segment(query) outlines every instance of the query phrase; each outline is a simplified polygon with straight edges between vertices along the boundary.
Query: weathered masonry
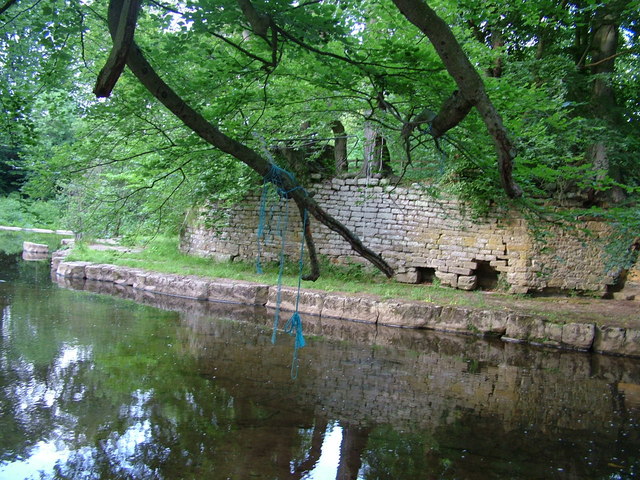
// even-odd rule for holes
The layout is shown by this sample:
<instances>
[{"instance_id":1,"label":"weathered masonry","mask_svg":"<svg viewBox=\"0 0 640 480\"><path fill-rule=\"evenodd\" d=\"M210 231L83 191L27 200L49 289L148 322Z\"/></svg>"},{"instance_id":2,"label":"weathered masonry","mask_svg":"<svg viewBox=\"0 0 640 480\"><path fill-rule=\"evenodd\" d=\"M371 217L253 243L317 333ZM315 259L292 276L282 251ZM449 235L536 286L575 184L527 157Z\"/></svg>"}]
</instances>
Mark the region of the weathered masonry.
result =
<instances>
[{"instance_id":1,"label":"weathered masonry","mask_svg":"<svg viewBox=\"0 0 640 480\"><path fill-rule=\"evenodd\" d=\"M443 285L466 290L505 288L513 293L582 291L603 295L618 288L616 284L625 272L609 268L610 260L604 247L611 229L605 222L586 220L582 225L590 231L590 235L556 229L541 242L536 240L529 222L517 213L497 210L486 218L475 220L464 214L459 202L451 198L436 198L417 186L406 188L390 186L387 180L370 179L333 179L316 185L311 192L317 201L394 267L398 281L413 283L427 283L438 281ZM247 197L243 203L226 212L227 222L208 229L198 220L191 222L183 232L181 249L187 253L224 259L256 259L258 247L256 234L260 215L258 194ZM343 239L317 222L312 223L318 253L340 263L361 262ZM281 246L277 222L282 221L283 206L275 202L266 210L265 240L261 246L262 258L275 259ZM292 206L287 225L286 252L294 258L298 254L301 227L296 208Z\"/></svg>"}]
</instances>

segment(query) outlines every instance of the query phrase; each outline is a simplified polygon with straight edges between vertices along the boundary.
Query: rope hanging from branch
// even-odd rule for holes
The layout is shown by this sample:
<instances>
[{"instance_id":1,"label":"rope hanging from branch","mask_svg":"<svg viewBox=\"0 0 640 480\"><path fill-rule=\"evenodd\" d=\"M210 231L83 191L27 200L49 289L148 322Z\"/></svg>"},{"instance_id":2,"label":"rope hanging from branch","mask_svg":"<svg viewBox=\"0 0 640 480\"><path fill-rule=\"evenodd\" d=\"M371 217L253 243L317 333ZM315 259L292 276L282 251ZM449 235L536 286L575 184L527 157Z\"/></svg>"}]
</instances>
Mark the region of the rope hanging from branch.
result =
<instances>
[{"instance_id":1,"label":"rope hanging from branch","mask_svg":"<svg viewBox=\"0 0 640 480\"><path fill-rule=\"evenodd\" d=\"M279 269L278 274L276 304L272 335L272 344L276 343L277 333L280 321L280 312L282 285L285 257L286 235L289 222L289 205L290 193L298 189L302 189L295 180L293 174L272 164L270 170L264 177L263 189L261 197L257 238L258 243L256 265L256 269L259 274L263 273L261 257L262 253L262 244L266 237L265 232L267 225L267 206L270 188L274 186L279 199L280 211L277 230L280 237ZM294 344L294 350L291 368L291 375L293 379L297 378L299 362L298 357L298 350L306 345L303 334L302 321L298 311L302 276L304 264L304 234L308 219L308 213L305 208L303 216L301 237L297 293L294 313L285 325L284 331L295 337ZM287 191L287 184L298 185ZM273 210L270 217L274 217Z\"/></svg>"}]
</instances>

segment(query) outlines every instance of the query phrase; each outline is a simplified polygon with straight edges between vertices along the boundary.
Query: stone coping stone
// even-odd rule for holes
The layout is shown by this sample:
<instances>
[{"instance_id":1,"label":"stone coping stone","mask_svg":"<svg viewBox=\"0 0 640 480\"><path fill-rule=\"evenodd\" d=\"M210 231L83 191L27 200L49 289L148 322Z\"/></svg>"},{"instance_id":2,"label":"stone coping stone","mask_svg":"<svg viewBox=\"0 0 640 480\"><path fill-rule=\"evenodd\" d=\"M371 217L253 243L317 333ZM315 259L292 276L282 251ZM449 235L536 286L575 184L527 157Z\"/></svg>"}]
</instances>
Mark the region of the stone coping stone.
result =
<instances>
[{"instance_id":1,"label":"stone coping stone","mask_svg":"<svg viewBox=\"0 0 640 480\"><path fill-rule=\"evenodd\" d=\"M640 357L640 329L609 326L599 326L591 322L582 323L578 322L560 323L549 321L543 317L506 310L487 310L453 306L441 306L426 302L403 300L385 300L369 295L354 295L342 293L284 287L227 279L216 279L191 275L166 274L135 268L79 261L66 261L58 256L54 264L56 276L85 279L127 286L140 290L167 295L206 301L265 306L271 309L279 308L284 311L294 311L319 317L341 319L384 326L417 329L429 329L461 334L497 337L507 342L527 343L541 346L635 357Z\"/></svg>"},{"instance_id":2,"label":"stone coping stone","mask_svg":"<svg viewBox=\"0 0 640 480\"><path fill-rule=\"evenodd\" d=\"M25 241L23 243L23 251L25 252L36 253L47 253L49 252L49 248L47 244L42 244Z\"/></svg>"}]
</instances>

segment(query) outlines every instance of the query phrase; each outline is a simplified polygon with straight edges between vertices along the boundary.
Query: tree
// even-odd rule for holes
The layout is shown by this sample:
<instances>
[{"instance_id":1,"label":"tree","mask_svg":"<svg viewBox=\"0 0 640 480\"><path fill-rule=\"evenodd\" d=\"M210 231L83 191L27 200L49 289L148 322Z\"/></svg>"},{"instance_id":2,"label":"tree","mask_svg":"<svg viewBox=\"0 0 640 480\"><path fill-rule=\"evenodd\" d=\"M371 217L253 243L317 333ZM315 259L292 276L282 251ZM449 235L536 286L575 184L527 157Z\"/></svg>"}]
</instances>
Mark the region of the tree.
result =
<instances>
[{"instance_id":1,"label":"tree","mask_svg":"<svg viewBox=\"0 0 640 480\"><path fill-rule=\"evenodd\" d=\"M101 73L94 91L100 96L107 96L123 70L125 62L143 85L164 105L205 141L246 164L262 176L267 177L272 167L268 161L252 150L221 132L178 96L155 72L133 40L139 5L137 1L121 0L111 0L109 11L109 27L114 45L108 61ZM515 154L501 119L485 92L480 78L448 27L427 5L419 0L409 1L394 0L396 4L406 17L427 35L461 90L461 94L455 94L447 101L434 121L436 125L446 124L437 131L436 138L458 123L474 105L478 108L496 145L501 180L506 193L511 197L521 196L521 190L512 180L512 161ZM391 277L393 271L380 256L366 248L358 238L328 214L299 187L291 176L281 175L277 180L296 202L301 212L308 211L319 221L345 238L357 252ZM277 25L272 17L258 11L249 0L239 0L239 6L252 28L255 35L265 40L272 50L272 67L276 66L279 34L287 38L287 32ZM310 252L314 252L311 230L307 228L305 235ZM312 276L317 277L317 265ZM375 150L383 151L381 145Z\"/></svg>"},{"instance_id":2,"label":"tree","mask_svg":"<svg viewBox=\"0 0 640 480\"><path fill-rule=\"evenodd\" d=\"M596 57L584 54L585 45L593 45L602 8L586 3L525 2L521 5L441 1L432 8L422 0L311 2L235 0L152 3L139 10L136 0L111 1L110 15L111 49L104 37L104 20L98 7L81 2L51 2L45 6L35 0L15 0L3 6L7 39L22 27L21 43L29 48L27 58L37 58L41 50L50 63L71 57L83 60L59 65L78 65L70 82L84 86L97 76L96 61L110 56L95 90L105 96L115 84L114 98L98 103L79 93L74 94L83 106L77 140L43 160L58 172L77 172L75 177L57 179L58 186L92 182L102 202L118 201L128 213L166 210L167 201L201 200L213 194L232 199L255 180L272 174L271 152L280 143L300 135L299 126L308 121L320 138L335 139L335 171L355 167L354 151L363 149L362 132L367 122L383 141L376 146L401 178L455 185L464 199L483 203L521 195L547 197L574 190L619 188L634 193L640 169L633 153L637 129L630 120L637 118L637 78L627 74L637 66L635 23L638 3L611 4L623 44ZM278 180L301 208L342 235L359 253L390 275L388 265L305 194L305 179L278 172ZM611 129L590 109L594 80L609 80L625 129ZM606 134L608 174L592 175L594 158L584 157ZM32 34L29 21L52 34L46 49ZM309 171L308 159L297 155L292 170ZM160 184L165 185L166 201L150 193ZM149 92L172 113L155 109ZM55 10L60 26L45 19ZM615 178L615 168L624 172L624 178ZM601 65L608 65L607 72L594 72ZM39 71L41 63L33 61L32 71ZM310 227L306 237L313 252ZM56 69L53 78L64 78Z\"/></svg>"}]
</instances>

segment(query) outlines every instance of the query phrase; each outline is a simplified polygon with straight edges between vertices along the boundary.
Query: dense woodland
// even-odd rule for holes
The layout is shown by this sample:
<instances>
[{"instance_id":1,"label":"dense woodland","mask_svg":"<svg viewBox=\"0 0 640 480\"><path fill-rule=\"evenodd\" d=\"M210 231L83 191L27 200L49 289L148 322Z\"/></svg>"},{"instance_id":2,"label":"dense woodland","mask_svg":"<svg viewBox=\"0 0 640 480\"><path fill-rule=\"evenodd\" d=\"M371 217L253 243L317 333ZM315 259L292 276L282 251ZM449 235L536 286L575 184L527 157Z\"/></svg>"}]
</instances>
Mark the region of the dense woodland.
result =
<instances>
[{"instance_id":1,"label":"dense woodland","mask_svg":"<svg viewBox=\"0 0 640 480\"><path fill-rule=\"evenodd\" d=\"M438 192L458 194L479 215L496 205L508 205L552 221L550 206L572 207L566 218L605 217L616 223L626 247L639 232L640 216L636 201L640 186L640 1L552 1L500 2L397 0L144 0L5 0L0 6L0 193L15 198L53 202L63 210L65 227L95 235L122 235L179 230L186 211L195 204L237 202L244 194L274 175L274 164L293 175L276 170L276 177L301 209L338 232L360 253L389 274L386 263L316 204L303 188L313 179L337 176L386 176L392 184L417 183Z\"/></svg>"}]
</instances>

